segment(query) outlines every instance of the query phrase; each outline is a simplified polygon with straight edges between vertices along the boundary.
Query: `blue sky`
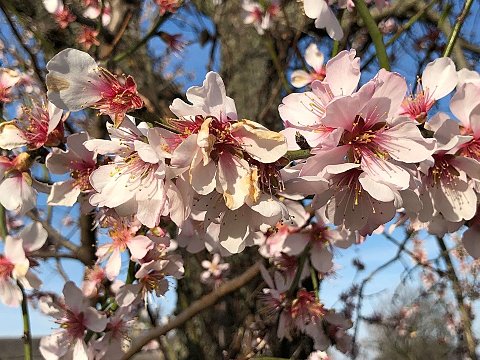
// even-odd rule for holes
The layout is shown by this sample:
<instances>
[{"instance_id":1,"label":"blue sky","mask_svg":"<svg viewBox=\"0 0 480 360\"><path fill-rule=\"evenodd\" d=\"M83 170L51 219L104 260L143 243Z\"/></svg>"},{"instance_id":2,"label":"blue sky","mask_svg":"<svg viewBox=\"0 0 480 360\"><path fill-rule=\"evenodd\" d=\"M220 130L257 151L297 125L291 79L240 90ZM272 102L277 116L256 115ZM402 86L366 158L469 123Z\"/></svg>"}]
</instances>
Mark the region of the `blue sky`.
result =
<instances>
[{"instance_id":1,"label":"blue sky","mask_svg":"<svg viewBox=\"0 0 480 360\"><path fill-rule=\"evenodd\" d=\"M339 294L346 289L355 277L355 270L351 263L354 258L359 258L366 265L365 276L396 254L397 247L381 236L375 235L368 238L366 242L360 245L353 246L345 250L338 249L335 253L338 266L338 271L335 277L325 280L322 285L321 298L327 307L337 306ZM185 89L192 85L199 85L204 80L211 44L201 47L197 42L186 48L179 58L172 57L171 62L166 69L171 71L181 62L187 75L183 75L180 80ZM391 293L400 282L404 268L401 263L397 262L377 276L366 288L366 294L379 294L379 296L367 297L363 311L367 313L375 310L378 305L379 297ZM21 317L21 312L19 308L9 308L0 303L1 320L0 325L0 337L21 337L23 332ZM44 283L42 289L60 293L64 282L59 274L53 259L42 264L40 268ZM32 308L31 314L32 330L34 336L47 335L56 325L48 318ZM206 18L199 19L187 16L190 25L186 26L181 22L168 21L162 29L171 34L182 33L192 25L206 26L211 32L213 28ZM396 70L407 76L407 79L413 86L416 74L407 73L414 65L413 56L422 56L421 52L412 55L403 50L396 55L405 57ZM63 260L62 265L69 277L80 285L83 275L83 267L73 260ZM159 306L163 309L163 313L168 313L175 307L175 294L173 289L167 296L160 300ZM155 39L149 42L149 48L152 53L157 55L164 52L165 46L160 39ZM438 252L434 239L427 239L426 246L430 257L435 257ZM54 212L54 224L60 227L63 209ZM448 111L448 99L441 102L439 107L443 110ZM186 40L195 41L194 33L186 32ZM364 73L361 81L367 81L373 74ZM214 64L214 69L219 69L219 56L217 48L217 60ZM471 32L472 22L467 22L466 29ZM78 232L70 238L78 242ZM395 238L401 238L401 231L396 231ZM78 215L78 209L73 209L72 216ZM475 329L478 334L479 324L476 320ZM44 196L38 203L45 204ZM475 4L473 11L477 11L479 5ZM309 44L303 44L304 48Z\"/></svg>"}]
</instances>

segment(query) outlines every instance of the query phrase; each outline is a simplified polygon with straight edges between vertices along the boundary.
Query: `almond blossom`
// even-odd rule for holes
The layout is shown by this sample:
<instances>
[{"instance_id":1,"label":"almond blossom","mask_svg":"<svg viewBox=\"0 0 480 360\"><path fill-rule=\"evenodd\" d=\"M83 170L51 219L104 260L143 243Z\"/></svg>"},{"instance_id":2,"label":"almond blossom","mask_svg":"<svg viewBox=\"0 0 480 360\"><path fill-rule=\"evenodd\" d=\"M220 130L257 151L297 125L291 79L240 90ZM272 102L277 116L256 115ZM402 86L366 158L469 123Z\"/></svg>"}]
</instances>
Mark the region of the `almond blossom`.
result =
<instances>
[{"instance_id":1,"label":"almond blossom","mask_svg":"<svg viewBox=\"0 0 480 360\"><path fill-rule=\"evenodd\" d=\"M140 109L143 105L143 101L138 94L135 82L131 76L126 76L117 77L104 68L98 66L95 60L87 53L74 49L69 48L62 51L54 56L47 64L48 73L46 78L49 100L62 110L77 111L89 107L100 110L100 114L108 114L117 128L122 121L126 113L134 109Z\"/></svg>"},{"instance_id":2,"label":"almond blossom","mask_svg":"<svg viewBox=\"0 0 480 360\"><path fill-rule=\"evenodd\" d=\"M10 150L27 145L29 149L37 149L43 146L56 146L60 144L64 135L63 122L66 118L63 115L63 111L50 102L39 104L35 102L31 108L23 107L21 115L17 121L11 121L0 124L0 147L4 149Z\"/></svg>"},{"instance_id":3,"label":"almond blossom","mask_svg":"<svg viewBox=\"0 0 480 360\"><path fill-rule=\"evenodd\" d=\"M180 0L154 0L157 5L158 5L160 13L160 15L163 15L167 13L175 13L179 6L181 5Z\"/></svg>"},{"instance_id":4,"label":"almond blossom","mask_svg":"<svg viewBox=\"0 0 480 360\"><path fill-rule=\"evenodd\" d=\"M261 191L271 192L280 185L277 171L274 163L284 155L287 149L285 138L280 134L270 131L261 125L249 120L237 120L237 116L234 101L226 95L225 87L219 75L209 71L202 87L191 87L187 92L187 98L192 104L188 104L176 98L170 108L180 119L171 121L171 125L179 132L179 141L183 140L172 153L171 166L182 169L188 170L190 184L199 195L207 195L216 189L223 194L226 206L234 211L246 203L254 204L258 201Z\"/></svg>"},{"instance_id":5,"label":"almond blossom","mask_svg":"<svg viewBox=\"0 0 480 360\"><path fill-rule=\"evenodd\" d=\"M264 34L265 30L267 30L271 25L271 21L279 14L280 10L280 5L277 0L271 0L260 2L249 0L243 0L242 7L245 13L244 24L252 24L260 35Z\"/></svg>"},{"instance_id":6,"label":"almond blossom","mask_svg":"<svg viewBox=\"0 0 480 360\"><path fill-rule=\"evenodd\" d=\"M58 24L61 29L67 28L69 24L75 21L76 17L68 8L64 6L63 0L43 0L43 4L46 10L50 13L54 15L55 20Z\"/></svg>"},{"instance_id":7,"label":"almond blossom","mask_svg":"<svg viewBox=\"0 0 480 360\"><path fill-rule=\"evenodd\" d=\"M312 43L307 48L305 52L305 62L311 67L313 71L309 72L302 70L294 70L291 75L291 82L294 87L300 88L305 86L309 84L315 80L323 81L326 75L326 70L324 66L324 57L323 53L319 50L316 44Z\"/></svg>"},{"instance_id":8,"label":"almond blossom","mask_svg":"<svg viewBox=\"0 0 480 360\"><path fill-rule=\"evenodd\" d=\"M451 101L450 108L453 114L460 120L461 128L459 134L471 136L471 140L465 143L461 144L458 150L458 154L475 160L480 164L480 84L470 83L465 83L458 88Z\"/></svg>"},{"instance_id":9,"label":"almond blossom","mask_svg":"<svg viewBox=\"0 0 480 360\"><path fill-rule=\"evenodd\" d=\"M420 123L426 122L428 112L434 105L436 101L448 95L457 86L458 76L453 62L450 58L442 57L426 65L421 77L418 82L416 92L406 97L402 104L402 110L399 114L409 116L412 120L416 120Z\"/></svg>"},{"instance_id":10,"label":"almond blossom","mask_svg":"<svg viewBox=\"0 0 480 360\"><path fill-rule=\"evenodd\" d=\"M99 33L98 31L87 26L83 26L85 27L82 27L82 31L78 37L77 40L79 44L82 44L85 49L85 50L89 50L93 45L97 46L101 45L97 37Z\"/></svg>"},{"instance_id":11,"label":"almond blossom","mask_svg":"<svg viewBox=\"0 0 480 360\"><path fill-rule=\"evenodd\" d=\"M313 81L311 85L312 90L302 93L293 93L285 97L279 107L279 113L284 122L285 129L280 132L286 136L289 150L295 150L299 149L295 136L298 131L306 140L309 146L313 148L318 148L323 146L332 147L337 145L341 135L341 131L325 125L322 121L325 116L327 105L334 99L341 96L350 95L356 90L360 77L360 59L355 57L356 53L354 49L350 51L343 51L328 61L325 67L325 76L322 81L318 80Z\"/></svg>"},{"instance_id":12,"label":"almond blossom","mask_svg":"<svg viewBox=\"0 0 480 360\"><path fill-rule=\"evenodd\" d=\"M0 68L0 103L8 103L12 101L12 91L14 86L18 83L21 78L17 72L13 70L5 68Z\"/></svg>"},{"instance_id":13,"label":"almond blossom","mask_svg":"<svg viewBox=\"0 0 480 360\"><path fill-rule=\"evenodd\" d=\"M400 105L406 85L404 80L399 75L381 70L375 79L366 84L357 92L349 96L339 97L327 105L325 116L322 121L327 127L344 129L336 150L337 156L346 158L349 162L360 164L360 168L370 177L379 182L387 184L399 190L406 190L410 184L411 176L405 164L417 163L428 158L433 151L435 145L433 141L424 139L415 124L403 118L392 118ZM315 156L309 158L301 172L301 175L318 175L323 167L322 150L315 152Z\"/></svg>"},{"instance_id":14,"label":"almond blossom","mask_svg":"<svg viewBox=\"0 0 480 360\"><path fill-rule=\"evenodd\" d=\"M12 159L4 156L0 156L0 202L7 210L14 211L21 215L32 209L36 206L36 200L37 192L32 186L33 180L29 170L33 162L28 153L21 153Z\"/></svg>"},{"instance_id":15,"label":"almond blossom","mask_svg":"<svg viewBox=\"0 0 480 360\"><path fill-rule=\"evenodd\" d=\"M76 359L86 360L92 357L88 354L92 351L87 348L84 338L88 330L95 332L102 332L105 328L107 324L107 320L106 316L89 305L89 300L83 296L82 292L73 282L68 281L63 288L64 302L56 302L52 299L46 298L41 299L40 309L46 314L52 316L61 328L50 335L41 338L40 345L40 351L43 357L47 360L54 360L63 358L65 356L70 356Z\"/></svg>"},{"instance_id":16,"label":"almond blossom","mask_svg":"<svg viewBox=\"0 0 480 360\"><path fill-rule=\"evenodd\" d=\"M464 144L471 140L471 136L453 135L447 143L438 145L433 155L420 164L420 170L422 173L422 186L420 191L423 195L422 200L423 204L423 208L422 212L429 214L440 213L447 221L454 222L471 219L475 215L477 208L477 195L474 189L474 183L473 179L480 180L480 167L478 162L472 158L455 155L458 149ZM453 120L437 117L435 122L430 125L435 125L436 130L434 136L438 138L440 143L442 141L443 124L452 123ZM429 216L422 213L423 217Z\"/></svg>"},{"instance_id":17,"label":"almond blossom","mask_svg":"<svg viewBox=\"0 0 480 360\"><path fill-rule=\"evenodd\" d=\"M227 263L222 263L220 254L214 254L212 261L203 260L201 264L205 270L200 274L200 280L204 283L212 283L216 286L221 283L224 277L224 273L229 269L230 265Z\"/></svg>"},{"instance_id":18,"label":"almond blossom","mask_svg":"<svg viewBox=\"0 0 480 360\"><path fill-rule=\"evenodd\" d=\"M332 39L337 40L341 40L343 37L343 31L341 26L335 15L331 9L329 3L325 0L303 0L304 5L304 9L306 16L312 19L315 19L315 27L321 29L325 28L328 34Z\"/></svg>"},{"instance_id":19,"label":"almond blossom","mask_svg":"<svg viewBox=\"0 0 480 360\"><path fill-rule=\"evenodd\" d=\"M36 238L29 236L29 231L27 228L24 232L19 234L17 238L6 236L3 254L0 254L0 301L6 305L14 307L19 306L22 299L22 293L17 284L17 281L26 289L38 288L42 282L29 270L30 263L26 256L22 237L24 236L27 241L35 242Z\"/></svg>"},{"instance_id":20,"label":"almond blossom","mask_svg":"<svg viewBox=\"0 0 480 360\"><path fill-rule=\"evenodd\" d=\"M285 240L284 247L284 251L286 254L299 256L309 245L310 264L319 272L326 273L332 269L333 265L333 250L335 247L346 248L355 242L355 233L341 228L337 229L329 227L327 220L321 211L316 211L316 221L305 227L296 231L292 231Z\"/></svg>"},{"instance_id":21,"label":"almond blossom","mask_svg":"<svg viewBox=\"0 0 480 360\"><path fill-rule=\"evenodd\" d=\"M81 133L70 135L66 142L68 149L65 151L55 147L46 159L46 165L52 174L63 174L69 172L72 178L65 181L55 182L53 185L47 201L49 205L73 206L82 192L87 193L91 193L93 189L90 183L89 178L92 172L97 168L95 152L88 151L83 144L85 142L89 140L88 134L82 131Z\"/></svg>"},{"instance_id":22,"label":"almond blossom","mask_svg":"<svg viewBox=\"0 0 480 360\"><path fill-rule=\"evenodd\" d=\"M88 150L97 152L98 154L115 156L109 164L101 166L90 174L90 182L95 192L90 198L90 203L95 206L111 208L116 208L124 215L136 214L137 218L146 226L152 228L159 224L160 218L168 208L168 204L173 204L173 198L169 203L167 197L171 196L168 192L168 188L174 187L173 183L165 186L165 177L166 173L165 158L170 155L159 147L154 147L143 141L150 139L150 143L154 144L157 139L154 129L146 130L146 124L135 125L133 118L126 118L118 129L111 125L108 128L111 136L110 140L93 139L85 141L85 146Z\"/></svg>"},{"instance_id":23,"label":"almond blossom","mask_svg":"<svg viewBox=\"0 0 480 360\"><path fill-rule=\"evenodd\" d=\"M108 279L113 280L117 277L120 272L121 266L121 254L128 249L131 255L132 260L142 259L153 246L153 243L146 235L136 234L140 228L140 224L130 223L122 219L118 219L111 224L111 227L108 233L112 241L98 247L96 254L98 258L98 262L106 262L105 272Z\"/></svg>"}]
</instances>

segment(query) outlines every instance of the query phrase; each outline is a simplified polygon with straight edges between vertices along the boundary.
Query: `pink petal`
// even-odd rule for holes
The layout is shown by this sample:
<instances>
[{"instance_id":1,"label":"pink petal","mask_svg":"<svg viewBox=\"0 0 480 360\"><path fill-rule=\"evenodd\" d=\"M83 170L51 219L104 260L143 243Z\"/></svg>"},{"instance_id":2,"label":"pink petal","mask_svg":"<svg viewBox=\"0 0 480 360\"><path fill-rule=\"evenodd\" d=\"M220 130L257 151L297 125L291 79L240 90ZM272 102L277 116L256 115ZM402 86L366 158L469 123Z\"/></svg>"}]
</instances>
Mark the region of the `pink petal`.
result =
<instances>
[{"instance_id":1,"label":"pink petal","mask_svg":"<svg viewBox=\"0 0 480 360\"><path fill-rule=\"evenodd\" d=\"M327 83L334 96L348 95L352 94L357 87L360 79L360 58L355 57L356 53L354 49L349 51L344 50L328 61L326 67L326 76L323 82Z\"/></svg>"},{"instance_id":2,"label":"pink petal","mask_svg":"<svg viewBox=\"0 0 480 360\"><path fill-rule=\"evenodd\" d=\"M107 320L106 315L101 313L95 309L91 307L89 307L84 311L85 319L85 326L89 329L95 332L100 332L104 330L107 324Z\"/></svg>"},{"instance_id":3,"label":"pink petal","mask_svg":"<svg viewBox=\"0 0 480 360\"><path fill-rule=\"evenodd\" d=\"M133 261L134 260L138 260L143 258L151 248L152 248L153 244L152 240L146 236L142 235L137 235L128 242L127 245L130 251L131 251Z\"/></svg>"}]
</instances>

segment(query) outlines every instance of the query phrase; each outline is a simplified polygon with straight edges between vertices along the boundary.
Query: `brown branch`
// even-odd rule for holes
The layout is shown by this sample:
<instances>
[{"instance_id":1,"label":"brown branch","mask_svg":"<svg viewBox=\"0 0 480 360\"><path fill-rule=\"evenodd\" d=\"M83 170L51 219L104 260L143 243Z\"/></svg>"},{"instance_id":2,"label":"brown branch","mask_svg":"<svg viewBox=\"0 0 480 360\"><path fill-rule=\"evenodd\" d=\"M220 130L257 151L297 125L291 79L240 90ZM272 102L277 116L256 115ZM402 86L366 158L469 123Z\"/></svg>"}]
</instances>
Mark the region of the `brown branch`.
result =
<instances>
[{"instance_id":1,"label":"brown branch","mask_svg":"<svg viewBox=\"0 0 480 360\"><path fill-rule=\"evenodd\" d=\"M465 306L464 297L460 281L457 275L451 258L446 246L445 242L442 237L437 237L437 242L442 252L444 261L445 261L447 269L447 276L451 283L455 298L457 302L460 314L465 344L468 351L469 357L473 360L477 360L478 358L475 351L476 345L475 338L473 334L470 312Z\"/></svg>"},{"instance_id":2,"label":"brown branch","mask_svg":"<svg viewBox=\"0 0 480 360\"><path fill-rule=\"evenodd\" d=\"M39 222L48 233L50 239L57 245L65 247L73 253L77 253L79 249L78 246L72 243L65 238L50 224L46 221L42 219L35 212L31 211L27 215L33 220Z\"/></svg>"},{"instance_id":3,"label":"brown branch","mask_svg":"<svg viewBox=\"0 0 480 360\"><path fill-rule=\"evenodd\" d=\"M0 8L4 14L5 17L12 30L12 31L20 45L24 50L27 54L31 62L34 71L37 76L44 91L46 92L47 90L45 83L45 79L42 72L39 67L37 61L36 57L31 50L27 45L23 43L22 37L11 18L9 16L6 9L4 3L0 0Z\"/></svg>"},{"instance_id":4,"label":"brown branch","mask_svg":"<svg viewBox=\"0 0 480 360\"><path fill-rule=\"evenodd\" d=\"M128 352L123 356L121 360L125 360L129 359L134 355L141 350L143 346L152 340L166 334L171 330L179 327L196 315L219 301L220 299L244 286L258 275L260 271L259 263L255 263L241 275L236 278L226 282L217 289L199 299L191 304L190 306L177 316L169 321L166 325L154 328L149 330L142 336L137 339L132 345Z\"/></svg>"},{"instance_id":5,"label":"brown branch","mask_svg":"<svg viewBox=\"0 0 480 360\"><path fill-rule=\"evenodd\" d=\"M108 58L112 53L115 49L124 34L133 15L133 11L128 9L121 24L119 30L114 37L112 42L110 44L106 44L101 50L99 58L101 59L99 60L104 60Z\"/></svg>"}]
</instances>

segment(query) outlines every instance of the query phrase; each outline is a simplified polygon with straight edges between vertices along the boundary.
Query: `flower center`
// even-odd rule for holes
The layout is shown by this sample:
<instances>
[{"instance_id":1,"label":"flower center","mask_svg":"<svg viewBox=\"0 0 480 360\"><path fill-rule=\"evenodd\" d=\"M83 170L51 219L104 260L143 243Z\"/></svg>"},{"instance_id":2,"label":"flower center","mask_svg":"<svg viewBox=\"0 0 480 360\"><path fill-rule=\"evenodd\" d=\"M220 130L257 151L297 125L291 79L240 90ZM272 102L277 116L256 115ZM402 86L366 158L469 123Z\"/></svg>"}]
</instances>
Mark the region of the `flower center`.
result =
<instances>
[{"instance_id":1,"label":"flower center","mask_svg":"<svg viewBox=\"0 0 480 360\"><path fill-rule=\"evenodd\" d=\"M83 161L71 161L70 166L71 171L70 174L74 181L74 186L80 188L81 191L87 191L92 189L92 187L89 179L91 174L95 169L95 165L87 163Z\"/></svg>"},{"instance_id":2,"label":"flower center","mask_svg":"<svg viewBox=\"0 0 480 360\"><path fill-rule=\"evenodd\" d=\"M85 321L85 317L83 312L76 314L70 310L66 310L62 319L58 321L61 328L65 329L70 337L75 338L83 338L84 334L85 334L86 326L84 325Z\"/></svg>"},{"instance_id":3,"label":"flower center","mask_svg":"<svg viewBox=\"0 0 480 360\"><path fill-rule=\"evenodd\" d=\"M430 181L430 186L436 186L441 182L449 186L454 187L456 186L456 181L460 174L449 162L454 159L454 155L446 155L438 154L433 156L435 161L434 165L429 170L428 177Z\"/></svg>"},{"instance_id":4,"label":"flower center","mask_svg":"<svg viewBox=\"0 0 480 360\"><path fill-rule=\"evenodd\" d=\"M416 120L420 123L424 123L427 118L428 111L432 108L436 101L430 96L428 89L423 89L421 82L419 82L417 89L416 94L411 94L404 99L401 106L403 110L400 114L403 115L408 115L412 120Z\"/></svg>"},{"instance_id":5,"label":"flower center","mask_svg":"<svg viewBox=\"0 0 480 360\"><path fill-rule=\"evenodd\" d=\"M11 277L12 273L14 269L14 264L9 261L8 259L1 255L0 256L0 280L5 280Z\"/></svg>"},{"instance_id":6,"label":"flower center","mask_svg":"<svg viewBox=\"0 0 480 360\"><path fill-rule=\"evenodd\" d=\"M361 115L357 115L353 123L352 130L350 131L345 130L341 138L339 145L347 145L351 146L348 156L349 156L349 160L355 163L360 163L363 156L373 156L382 159L388 159L388 154L379 144L382 133L388 128L385 122L379 122L370 127L367 126L365 120Z\"/></svg>"}]
</instances>

